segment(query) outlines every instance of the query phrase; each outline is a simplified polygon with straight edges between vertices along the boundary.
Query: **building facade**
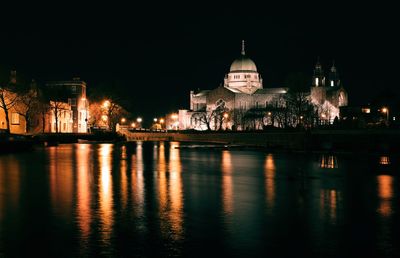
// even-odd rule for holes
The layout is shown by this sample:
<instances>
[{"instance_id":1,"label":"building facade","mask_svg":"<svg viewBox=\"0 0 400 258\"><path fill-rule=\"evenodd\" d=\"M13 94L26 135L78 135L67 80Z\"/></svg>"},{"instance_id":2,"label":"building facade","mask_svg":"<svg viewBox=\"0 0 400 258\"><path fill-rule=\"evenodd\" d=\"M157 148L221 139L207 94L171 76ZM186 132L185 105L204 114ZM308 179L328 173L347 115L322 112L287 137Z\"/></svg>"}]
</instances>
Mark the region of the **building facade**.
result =
<instances>
[{"instance_id":1,"label":"building facade","mask_svg":"<svg viewBox=\"0 0 400 258\"><path fill-rule=\"evenodd\" d=\"M257 67L253 60L246 56L244 40L242 46L241 55L231 64L229 73L225 75L223 83L218 87L212 90L190 91L190 110L179 110L179 129L184 130L190 129L201 130L208 130L229 129L244 130L248 127L255 129L261 129L266 120L262 119L250 124L246 122L249 110L256 111L265 108L269 105L277 105L283 95L287 92L287 88L263 88L263 80L257 69Z\"/></svg>"},{"instance_id":2,"label":"building facade","mask_svg":"<svg viewBox=\"0 0 400 258\"><path fill-rule=\"evenodd\" d=\"M56 81L47 83L46 86L52 92L62 92L64 96L60 96L58 100L54 99L52 101L64 101L71 107L72 115L72 119L71 132L78 133L85 133L89 130L87 124L89 116L89 104L86 95L86 83L78 78L74 78L70 81ZM53 128L53 125L50 127ZM69 128L69 124L67 127Z\"/></svg>"},{"instance_id":3,"label":"building facade","mask_svg":"<svg viewBox=\"0 0 400 258\"><path fill-rule=\"evenodd\" d=\"M259 130L265 128L265 126L282 126L284 117L278 118L278 112L271 111L284 109L287 105L287 96L289 89L285 87L271 88L264 88L261 74L258 72L257 67L253 60L246 55L244 41L242 41L241 55L231 64L229 72L225 75L223 83L218 87L212 90L190 91L190 109L179 110L179 130L186 130L190 129L201 130L224 130L228 129L239 130L248 130L246 129ZM322 120L331 123L335 117L339 117L339 107L347 105L347 93L344 89L341 83L335 66L333 65L327 78L326 78L321 65L318 61L314 71L313 82L309 92L304 93L308 102L313 105L316 121Z\"/></svg>"},{"instance_id":4,"label":"building facade","mask_svg":"<svg viewBox=\"0 0 400 258\"><path fill-rule=\"evenodd\" d=\"M337 70L334 63L333 63L329 73L328 77L326 77L323 69L318 59L315 67L312 82L310 97L312 103L318 110L319 115L324 119L331 122L337 117L339 118L340 112L340 107L347 106L348 104L348 96L346 91L342 85Z\"/></svg>"}]
</instances>

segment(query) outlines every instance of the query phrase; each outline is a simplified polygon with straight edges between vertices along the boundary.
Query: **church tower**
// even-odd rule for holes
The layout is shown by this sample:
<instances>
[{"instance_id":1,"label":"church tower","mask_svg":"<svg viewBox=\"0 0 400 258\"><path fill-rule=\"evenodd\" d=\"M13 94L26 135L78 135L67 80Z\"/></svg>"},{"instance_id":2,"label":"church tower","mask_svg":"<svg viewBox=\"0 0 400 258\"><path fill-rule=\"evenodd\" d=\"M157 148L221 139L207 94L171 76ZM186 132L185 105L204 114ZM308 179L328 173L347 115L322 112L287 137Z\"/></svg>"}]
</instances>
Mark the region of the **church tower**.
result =
<instances>
[{"instance_id":1,"label":"church tower","mask_svg":"<svg viewBox=\"0 0 400 258\"><path fill-rule=\"evenodd\" d=\"M329 86L332 87L340 86L340 82L339 75L335 66L335 62L333 61L332 67L331 67L329 75Z\"/></svg>"},{"instance_id":2,"label":"church tower","mask_svg":"<svg viewBox=\"0 0 400 258\"><path fill-rule=\"evenodd\" d=\"M326 98L327 93L327 89L325 86L325 77L324 72L321 65L318 56L318 58L317 62L315 66L312 80L311 93L311 100L315 105L319 105L323 104Z\"/></svg>"},{"instance_id":3,"label":"church tower","mask_svg":"<svg viewBox=\"0 0 400 258\"><path fill-rule=\"evenodd\" d=\"M321 65L318 57L317 63L316 63L314 71L312 86L317 87L321 87L325 86L325 77L324 72Z\"/></svg>"}]
</instances>

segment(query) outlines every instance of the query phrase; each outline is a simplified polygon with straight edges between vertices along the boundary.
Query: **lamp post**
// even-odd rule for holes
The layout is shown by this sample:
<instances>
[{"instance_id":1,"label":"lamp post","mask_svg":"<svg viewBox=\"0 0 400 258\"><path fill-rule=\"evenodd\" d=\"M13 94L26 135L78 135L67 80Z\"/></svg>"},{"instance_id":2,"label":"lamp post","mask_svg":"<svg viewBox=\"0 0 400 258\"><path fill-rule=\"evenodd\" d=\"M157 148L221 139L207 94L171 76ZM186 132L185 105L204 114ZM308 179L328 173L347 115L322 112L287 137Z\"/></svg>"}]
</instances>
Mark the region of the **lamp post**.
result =
<instances>
[{"instance_id":1,"label":"lamp post","mask_svg":"<svg viewBox=\"0 0 400 258\"><path fill-rule=\"evenodd\" d=\"M387 107L383 107L385 108L382 108L382 112L386 114L386 117L387 125L389 125L389 109Z\"/></svg>"},{"instance_id":2,"label":"lamp post","mask_svg":"<svg viewBox=\"0 0 400 258\"><path fill-rule=\"evenodd\" d=\"M138 124L138 128L142 129L141 128L142 118L140 117L139 116L136 120Z\"/></svg>"}]
</instances>

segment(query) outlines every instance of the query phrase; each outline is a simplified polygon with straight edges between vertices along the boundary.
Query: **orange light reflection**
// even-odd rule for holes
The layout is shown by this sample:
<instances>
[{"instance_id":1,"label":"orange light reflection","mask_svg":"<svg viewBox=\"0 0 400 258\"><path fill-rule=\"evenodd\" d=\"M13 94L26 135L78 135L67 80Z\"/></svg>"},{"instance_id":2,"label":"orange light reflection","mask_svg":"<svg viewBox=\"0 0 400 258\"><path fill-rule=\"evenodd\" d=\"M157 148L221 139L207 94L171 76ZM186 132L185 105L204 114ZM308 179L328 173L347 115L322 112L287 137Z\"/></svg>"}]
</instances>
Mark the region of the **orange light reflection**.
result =
<instances>
[{"instance_id":1,"label":"orange light reflection","mask_svg":"<svg viewBox=\"0 0 400 258\"><path fill-rule=\"evenodd\" d=\"M178 147L180 142L171 142L170 148L169 169L170 174L169 175L169 194L171 203L170 218L171 225L171 229L174 233L175 240L178 240L182 238L183 208L182 191L181 172L181 168L180 153Z\"/></svg>"},{"instance_id":2,"label":"orange light reflection","mask_svg":"<svg viewBox=\"0 0 400 258\"><path fill-rule=\"evenodd\" d=\"M378 197L380 198L380 202L379 206L378 211L382 216L387 217L391 215L392 213L392 209L393 187L393 177L388 175L381 175L377 177L378 189Z\"/></svg>"},{"instance_id":3,"label":"orange light reflection","mask_svg":"<svg viewBox=\"0 0 400 258\"><path fill-rule=\"evenodd\" d=\"M224 213L227 214L231 214L233 211L233 192L232 171L232 166L231 155L229 151L225 150L222 153L221 167L222 173L222 187L223 203Z\"/></svg>"},{"instance_id":4,"label":"orange light reflection","mask_svg":"<svg viewBox=\"0 0 400 258\"><path fill-rule=\"evenodd\" d=\"M91 181L88 174L89 170L90 150L89 145L82 144L76 149L77 171L77 203L76 207L77 211L77 216L79 228L82 236L80 237L84 240L87 240L90 232L91 217L90 200L91 202L90 183Z\"/></svg>"},{"instance_id":5,"label":"orange light reflection","mask_svg":"<svg viewBox=\"0 0 400 258\"><path fill-rule=\"evenodd\" d=\"M274 206L275 196L275 177L276 169L273 154L269 154L266 156L264 169L265 173L265 178L266 196L266 200L269 207L271 208Z\"/></svg>"},{"instance_id":6,"label":"orange light reflection","mask_svg":"<svg viewBox=\"0 0 400 258\"><path fill-rule=\"evenodd\" d=\"M101 223L101 227L102 241L107 242L110 240L113 223L113 215L112 204L113 200L112 191L112 183L111 172L112 156L113 144L101 144L99 150L99 164L100 168L99 189L100 218Z\"/></svg>"}]
</instances>

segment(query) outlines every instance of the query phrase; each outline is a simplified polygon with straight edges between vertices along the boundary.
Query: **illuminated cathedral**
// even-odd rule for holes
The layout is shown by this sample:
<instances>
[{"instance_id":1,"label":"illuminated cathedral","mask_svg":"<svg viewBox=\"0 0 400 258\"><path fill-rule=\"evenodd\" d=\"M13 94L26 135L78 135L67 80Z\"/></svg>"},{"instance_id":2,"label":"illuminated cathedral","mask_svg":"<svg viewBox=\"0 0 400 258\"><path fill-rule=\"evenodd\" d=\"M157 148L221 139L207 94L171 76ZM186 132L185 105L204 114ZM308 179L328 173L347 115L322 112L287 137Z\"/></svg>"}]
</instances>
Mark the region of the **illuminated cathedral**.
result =
<instances>
[{"instance_id":1,"label":"illuminated cathedral","mask_svg":"<svg viewBox=\"0 0 400 258\"><path fill-rule=\"evenodd\" d=\"M263 129L267 125L280 126L276 119L271 119L273 114L270 112L265 113L268 107L285 107L285 95L290 90L286 87L268 88L264 88L262 76L258 71L255 62L246 55L245 43L243 40L240 56L232 62L229 72L225 76L222 84L218 87L214 89L193 91L190 92L190 109L179 110L179 130L186 130L190 129L199 130L223 130L227 129L242 130L252 129L257 130ZM339 107L347 105L347 94L342 86L335 66L333 65L330 71L328 78L326 78L321 65L318 60L315 68L312 85L307 95L310 103L315 104L315 112L324 120L332 122L335 117L339 117Z\"/></svg>"}]
</instances>

